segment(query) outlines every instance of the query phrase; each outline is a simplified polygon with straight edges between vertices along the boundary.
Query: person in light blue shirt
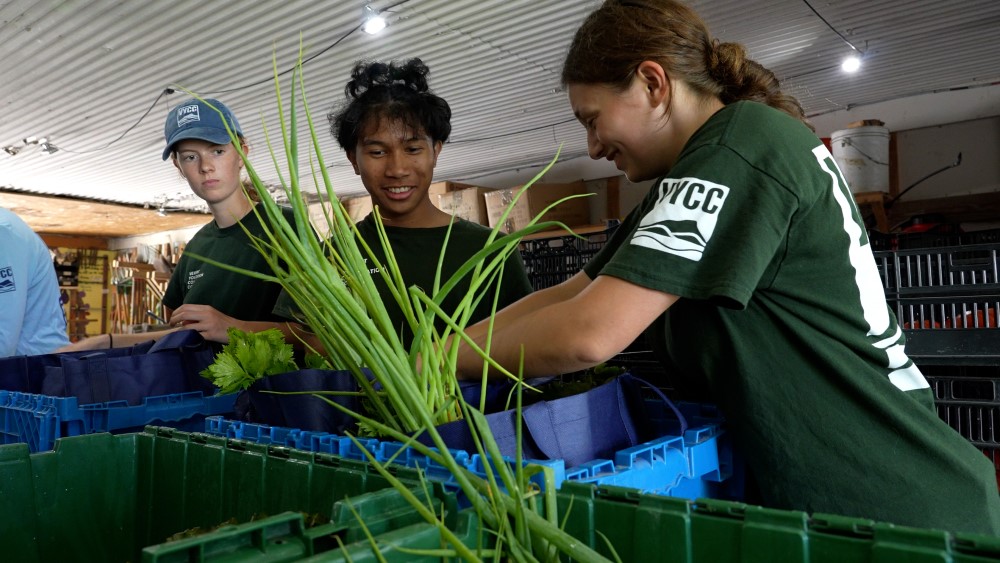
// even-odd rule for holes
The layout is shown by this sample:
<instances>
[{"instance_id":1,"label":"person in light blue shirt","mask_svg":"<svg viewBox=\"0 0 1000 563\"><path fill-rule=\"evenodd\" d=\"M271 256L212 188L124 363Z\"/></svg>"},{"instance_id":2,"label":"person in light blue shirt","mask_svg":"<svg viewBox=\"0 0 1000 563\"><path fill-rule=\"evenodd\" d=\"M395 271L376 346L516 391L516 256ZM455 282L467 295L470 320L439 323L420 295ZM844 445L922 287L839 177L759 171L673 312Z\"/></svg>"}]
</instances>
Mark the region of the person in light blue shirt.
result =
<instances>
[{"instance_id":1,"label":"person in light blue shirt","mask_svg":"<svg viewBox=\"0 0 1000 563\"><path fill-rule=\"evenodd\" d=\"M0 357L19 355L35 355L49 353L69 343L65 317L61 306L58 283L50 253L42 239L19 217L10 210L0 207Z\"/></svg>"}]
</instances>

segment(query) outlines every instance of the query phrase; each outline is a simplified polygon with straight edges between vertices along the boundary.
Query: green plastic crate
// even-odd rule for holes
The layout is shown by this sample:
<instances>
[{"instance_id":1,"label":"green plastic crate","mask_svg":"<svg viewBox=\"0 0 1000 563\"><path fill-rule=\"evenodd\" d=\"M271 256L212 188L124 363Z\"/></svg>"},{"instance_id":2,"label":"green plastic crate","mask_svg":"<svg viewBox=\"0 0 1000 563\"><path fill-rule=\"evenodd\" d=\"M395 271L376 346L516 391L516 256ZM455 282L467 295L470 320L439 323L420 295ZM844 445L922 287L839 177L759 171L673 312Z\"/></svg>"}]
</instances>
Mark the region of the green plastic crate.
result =
<instances>
[{"instance_id":1,"label":"green plastic crate","mask_svg":"<svg viewBox=\"0 0 1000 563\"><path fill-rule=\"evenodd\" d=\"M624 562L703 563L978 563L1000 560L1000 538L959 534L874 523L869 520L836 516L815 515L811 518L802 512L776 510L725 501L706 499L696 501L655 495L643 495L632 489L596 486L582 483L565 483L557 494L561 520L566 517L566 530L585 544L613 559L602 534L613 546L618 557ZM399 563L439 561L436 556L415 554L413 550L438 548L442 541L438 530L428 523L417 523L375 537L380 555L390 562ZM345 547L346 553L334 550L302 560L310 562L378 562L369 542L363 540ZM473 512L464 509L459 516L457 526L452 528L466 545L475 546L479 526Z\"/></svg>"},{"instance_id":2,"label":"green plastic crate","mask_svg":"<svg viewBox=\"0 0 1000 563\"><path fill-rule=\"evenodd\" d=\"M120 435L96 434L60 439L54 451L29 454L26 444L0 446L0 560L21 562L78 561L108 562L125 561L295 561L365 539L364 531L343 499L350 497L350 504L373 535L388 534L423 520L393 487L366 463L321 454L249 444L227 444L225 439L148 426L144 432ZM453 526L458 511L454 496L430 482L430 494ZM392 468L392 472L412 488L421 488L418 473L408 468ZM164 544L170 536L197 528L210 532ZM306 518L328 522L306 528ZM233 518L242 525L218 527Z\"/></svg>"},{"instance_id":3,"label":"green plastic crate","mask_svg":"<svg viewBox=\"0 0 1000 563\"><path fill-rule=\"evenodd\" d=\"M63 561L229 562L330 561L438 561L437 557L413 551L439 549L443 543L438 528L425 522L368 464L305 451L229 441L222 438L149 427L144 433L121 435L98 434L60 439L54 451L29 455L24 443L0 448L0 560L24 562ZM1000 560L1000 538L893 526L862 519L770 509L713 499L690 500L639 493L633 489L566 482L557 493L560 520L571 535L610 558L606 537L624 562L713 563L976 563ZM457 511L455 498L431 482L431 494L461 542L473 548L487 538L471 510ZM232 517L243 523L220 527L202 535L163 543L172 534L196 527L212 528ZM406 468L392 467L392 471L410 486L419 487L417 474ZM378 556L359 523L348 508L346 496L376 541ZM308 527L303 514L329 518L329 523Z\"/></svg>"},{"instance_id":4,"label":"green plastic crate","mask_svg":"<svg viewBox=\"0 0 1000 563\"><path fill-rule=\"evenodd\" d=\"M712 499L690 500L652 495L642 495L631 489L616 487L598 487L566 482L557 494L561 520L568 512L566 531L601 553L610 556L610 552L600 534L606 536L622 561L682 563L963 563L1000 561L1000 538L896 526L863 519L771 509Z\"/></svg>"},{"instance_id":5,"label":"green plastic crate","mask_svg":"<svg viewBox=\"0 0 1000 563\"><path fill-rule=\"evenodd\" d=\"M144 561L163 563L198 561L273 561L320 562L339 561L357 563L386 561L390 563L407 563L417 561L440 561L438 557L430 556L424 557L414 554L412 550L436 550L442 547L441 534L436 527L426 523L405 524L377 536L378 556L368 540L355 538L353 542L338 546L323 545L323 550L315 549L312 556L302 556L310 544L315 544L314 534L304 527L302 514L286 513L263 521L227 527L207 536L180 540L146 548L143 552ZM474 548L479 537L479 526L473 512L461 511L455 527L456 534L463 543Z\"/></svg>"}]
</instances>

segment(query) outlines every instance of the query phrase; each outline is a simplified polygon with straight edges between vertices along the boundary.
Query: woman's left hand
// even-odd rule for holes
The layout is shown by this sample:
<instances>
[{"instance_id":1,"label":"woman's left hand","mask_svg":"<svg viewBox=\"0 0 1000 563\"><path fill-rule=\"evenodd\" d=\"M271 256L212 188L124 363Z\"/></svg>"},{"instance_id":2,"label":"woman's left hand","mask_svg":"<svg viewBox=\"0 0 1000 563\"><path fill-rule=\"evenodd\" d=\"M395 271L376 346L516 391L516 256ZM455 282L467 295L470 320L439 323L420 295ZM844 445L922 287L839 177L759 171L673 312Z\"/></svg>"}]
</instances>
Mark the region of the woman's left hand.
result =
<instances>
[{"instance_id":1,"label":"woman's left hand","mask_svg":"<svg viewBox=\"0 0 1000 563\"><path fill-rule=\"evenodd\" d=\"M228 336L227 331L229 327L237 326L239 321L220 312L211 306L194 304L185 304L174 310L170 318L170 326L181 327L196 330L207 340L223 343L228 343Z\"/></svg>"}]
</instances>

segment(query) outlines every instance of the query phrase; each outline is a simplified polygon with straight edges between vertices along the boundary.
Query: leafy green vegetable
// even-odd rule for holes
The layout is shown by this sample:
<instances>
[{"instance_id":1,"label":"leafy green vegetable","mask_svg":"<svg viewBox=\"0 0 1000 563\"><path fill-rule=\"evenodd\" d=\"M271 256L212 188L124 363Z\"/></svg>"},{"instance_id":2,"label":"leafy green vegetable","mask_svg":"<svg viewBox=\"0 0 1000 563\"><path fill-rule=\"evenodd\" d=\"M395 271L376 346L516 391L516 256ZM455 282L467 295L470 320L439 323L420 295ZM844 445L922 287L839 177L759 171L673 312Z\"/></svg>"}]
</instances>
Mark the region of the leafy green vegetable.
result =
<instances>
[{"instance_id":1,"label":"leafy green vegetable","mask_svg":"<svg viewBox=\"0 0 1000 563\"><path fill-rule=\"evenodd\" d=\"M332 367L327 359L322 355L315 353L306 353L304 359L305 367L309 369L321 369L330 370Z\"/></svg>"},{"instance_id":2,"label":"leafy green vegetable","mask_svg":"<svg viewBox=\"0 0 1000 563\"><path fill-rule=\"evenodd\" d=\"M231 327L227 331L229 342L216 357L214 363L200 373L221 389L219 394L227 394L246 389L259 379L266 376L298 370L293 358L293 347L285 342L283 334L278 329L270 329L258 332L247 332Z\"/></svg>"},{"instance_id":3,"label":"leafy green vegetable","mask_svg":"<svg viewBox=\"0 0 1000 563\"><path fill-rule=\"evenodd\" d=\"M554 381L539 386L540 393L530 395L525 398L524 403L531 404L540 401L549 401L582 393L604 384L627 371L624 367L603 363L581 371L563 375Z\"/></svg>"}]
</instances>

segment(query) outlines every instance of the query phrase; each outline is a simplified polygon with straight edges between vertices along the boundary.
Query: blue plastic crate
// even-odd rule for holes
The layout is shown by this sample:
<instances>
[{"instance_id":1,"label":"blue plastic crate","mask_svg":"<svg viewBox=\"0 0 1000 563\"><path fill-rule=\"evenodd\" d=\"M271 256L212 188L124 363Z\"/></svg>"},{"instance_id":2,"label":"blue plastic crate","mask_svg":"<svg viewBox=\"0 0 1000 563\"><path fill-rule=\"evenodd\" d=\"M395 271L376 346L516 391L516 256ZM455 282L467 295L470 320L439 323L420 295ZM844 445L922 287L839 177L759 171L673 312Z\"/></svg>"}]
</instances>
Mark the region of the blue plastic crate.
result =
<instances>
[{"instance_id":1,"label":"blue plastic crate","mask_svg":"<svg viewBox=\"0 0 1000 563\"><path fill-rule=\"evenodd\" d=\"M446 489L455 491L459 489L450 470L436 463L429 457L399 442L385 441L370 438L350 437L327 433L285 428L225 419L219 415L205 418L205 430L208 434L261 444L300 449L312 452L336 455L342 458L367 462L369 458L362 450L359 445L369 452L378 462L383 463L392 460L396 464L411 468L420 468L427 477L443 483ZM460 465L480 476L485 474L477 455L471 456L465 450L450 450L453 457ZM554 468L558 482L564 480L564 467L562 462L537 462Z\"/></svg>"},{"instance_id":2,"label":"blue plastic crate","mask_svg":"<svg viewBox=\"0 0 1000 563\"><path fill-rule=\"evenodd\" d=\"M650 400L651 424L663 437L617 452L612 460L594 460L568 469L562 460L527 461L552 468L557 488L565 481L631 487L646 493L686 498L720 498L742 500L742 474L723 427L723 421L715 406L691 403L677 404L690 425L683 436L678 435L679 423L664 412L661 404ZM352 438L332 434L291 429L230 420L216 416L206 418L206 433L259 443L338 455L347 459L368 460ZM444 483L446 487L458 489L450 472L415 450L397 442L363 438L359 442L379 463L390 460L399 465L421 468L430 478ZM450 450L454 458L475 475L485 476L484 460L477 454L459 450ZM545 486L539 475L536 482L541 486Z\"/></svg>"},{"instance_id":3,"label":"blue plastic crate","mask_svg":"<svg viewBox=\"0 0 1000 563\"><path fill-rule=\"evenodd\" d=\"M60 397L0 390L0 444L27 443L31 453L50 450L58 438L101 432L121 433L138 431L150 424L172 427L188 431L197 431L204 428L206 416L232 414L235 402L235 394L205 397L201 391L147 397L141 405L129 406L126 400L80 405L76 397Z\"/></svg>"}]
</instances>

